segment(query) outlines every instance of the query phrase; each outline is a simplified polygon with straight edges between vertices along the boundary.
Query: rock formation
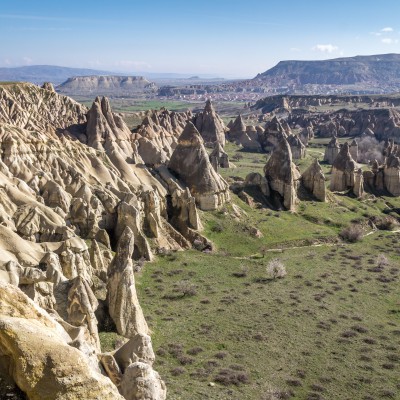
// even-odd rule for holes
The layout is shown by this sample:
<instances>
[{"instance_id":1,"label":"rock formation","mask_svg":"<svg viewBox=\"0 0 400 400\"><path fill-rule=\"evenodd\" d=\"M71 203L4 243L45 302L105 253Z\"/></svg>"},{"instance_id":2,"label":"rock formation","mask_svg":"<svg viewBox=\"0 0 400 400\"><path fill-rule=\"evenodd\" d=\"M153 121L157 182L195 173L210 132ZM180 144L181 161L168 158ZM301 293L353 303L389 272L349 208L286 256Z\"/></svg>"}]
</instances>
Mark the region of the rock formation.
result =
<instances>
[{"instance_id":1,"label":"rock formation","mask_svg":"<svg viewBox=\"0 0 400 400\"><path fill-rule=\"evenodd\" d=\"M280 120L276 116L270 120L266 122L264 132L260 140L263 149L270 152L274 150L278 145L282 138L287 138L287 136L291 134L291 131L286 131L282 124Z\"/></svg>"},{"instance_id":2,"label":"rock formation","mask_svg":"<svg viewBox=\"0 0 400 400\"><path fill-rule=\"evenodd\" d=\"M329 164L333 164L340 151L340 145L338 141L336 136L333 136L331 140L328 144L325 150L324 161L325 161Z\"/></svg>"},{"instance_id":3,"label":"rock formation","mask_svg":"<svg viewBox=\"0 0 400 400\"><path fill-rule=\"evenodd\" d=\"M342 192L350 189L358 198L363 191L362 173L359 170L357 164L351 156L349 149L349 145L347 142L341 147L340 151L333 164L332 169L330 188L331 191L337 191Z\"/></svg>"},{"instance_id":4,"label":"rock formation","mask_svg":"<svg viewBox=\"0 0 400 400\"><path fill-rule=\"evenodd\" d=\"M172 156L168 165L169 169L175 173L178 178L188 187L191 193L195 198L198 205L202 210L212 210L217 208L230 199L227 183L223 179L214 169L211 164L200 134L192 123L188 122L182 134L179 138L178 144Z\"/></svg>"},{"instance_id":5,"label":"rock formation","mask_svg":"<svg viewBox=\"0 0 400 400\"><path fill-rule=\"evenodd\" d=\"M151 260L155 253L194 247L199 249L212 248L212 244L200 234L201 226L195 201L205 208L215 208L229 199L227 184L213 169L198 131L188 138L191 150L186 151L184 134L183 157L192 157L193 164L183 163L182 180L177 180L163 164L151 170L144 163L138 152L138 134L132 134L120 116L112 112L108 99L97 98L89 111L75 102L52 91L25 84L0 86L0 281L13 286L14 308L18 310L21 296L27 296L37 309L34 316L17 316L0 310L0 322L5 328L0 333L0 356L14 357L10 371L10 379L32 398L59 398L70 393L71 398L120 398L116 385L127 398L160 400L165 398L165 385L151 366L154 358L147 335L148 331L136 294L133 267L136 260ZM123 357L116 348L116 360L112 354L102 354L98 333L110 320L114 321L118 332L133 340L131 357ZM171 117L177 133L186 117ZM30 375L32 371L38 371L48 394L44 394L44 386ZM36 321L39 314L48 312L49 322ZM191 181L190 171L194 164L198 168ZM50 371L45 360L50 360L53 366ZM33 343L34 355L27 342ZM100 374L109 375L111 382ZM0 292L0 304L4 296Z\"/></svg>"},{"instance_id":6,"label":"rock formation","mask_svg":"<svg viewBox=\"0 0 400 400\"><path fill-rule=\"evenodd\" d=\"M117 253L110 266L108 274L109 278L107 283L108 295L107 301L109 313L116 325L119 334L126 337L131 338L138 334L148 334L148 328L138 301L136 293L133 269L132 258L134 250L134 235L130 228L126 227L119 240Z\"/></svg>"},{"instance_id":7,"label":"rock formation","mask_svg":"<svg viewBox=\"0 0 400 400\"><path fill-rule=\"evenodd\" d=\"M230 126L229 129L229 135L228 133L229 140L234 142L239 145L242 145L244 150L251 151L261 151L260 143L256 139L254 134L252 138L247 134L247 129L245 124L241 115L239 115Z\"/></svg>"},{"instance_id":8,"label":"rock formation","mask_svg":"<svg viewBox=\"0 0 400 400\"><path fill-rule=\"evenodd\" d=\"M350 145L349 148L350 153L353 159L357 162L358 158L358 145L356 140L353 140Z\"/></svg>"},{"instance_id":9,"label":"rock formation","mask_svg":"<svg viewBox=\"0 0 400 400\"><path fill-rule=\"evenodd\" d=\"M230 166L228 154L225 152L223 148L219 142L215 142L215 144L214 148L209 157L211 163L215 171L218 172L219 168L229 168Z\"/></svg>"},{"instance_id":10,"label":"rock formation","mask_svg":"<svg viewBox=\"0 0 400 400\"><path fill-rule=\"evenodd\" d=\"M391 195L396 196L400 196L400 158L392 153L387 159L383 170L384 176L384 185L386 189Z\"/></svg>"},{"instance_id":11,"label":"rock formation","mask_svg":"<svg viewBox=\"0 0 400 400\"><path fill-rule=\"evenodd\" d=\"M27 297L19 288L0 281L0 358L5 365L14 381L23 392L31 399L68 398L93 399L123 399L111 381L101 374L99 368L94 368L88 361L84 353L74 347L73 340L61 324Z\"/></svg>"},{"instance_id":12,"label":"rock formation","mask_svg":"<svg viewBox=\"0 0 400 400\"><path fill-rule=\"evenodd\" d=\"M107 96L129 96L136 95L139 93L151 93L157 91L157 86L152 82L141 76L106 76L97 75L93 76L79 76L71 77L57 87L58 92L69 95L87 95L89 92L93 97L98 95Z\"/></svg>"},{"instance_id":13,"label":"rock formation","mask_svg":"<svg viewBox=\"0 0 400 400\"><path fill-rule=\"evenodd\" d=\"M191 112L171 112L165 109L148 112L141 124L137 129L134 135L136 139L138 148L138 153L147 165L157 166L168 162L177 144L178 139L187 123L192 117Z\"/></svg>"},{"instance_id":14,"label":"rock formation","mask_svg":"<svg viewBox=\"0 0 400 400\"><path fill-rule=\"evenodd\" d=\"M318 200L324 202L326 201L326 196L325 177L321 167L317 159L314 159L313 163L310 166L306 171L302 174L301 179L303 186Z\"/></svg>"},{"instance_id":15,"label":"rock formation","mask_svg":"<svg viewBox=\"0 0 400 400\"><path fill-rule=\"evenodd\" d=\"M297 135L292 134L288 136L287 140L290 146L292 154L293 159L300 159L305 158L306 154L306 148L305 146Z\"/></svg>"},{"instance_id":16,"label":"rock formation","mask_svg":"<svg viewBox=\"0 0 400 400\"><path fill-rule=\"evenodd\" d=\"M280 197L284 207L289 210L294 210L297 202L297 191L299 183L300 174L292 159L292 155L290 147L286 139L282 138L264 167L265 176L272 191L278 194Z\"/></svg>"},{"instance_id":17,"label":"rock formation","mask_svg":"<svg viewBox=\"0 0 400 400\"><path fill-rule=\"evenodd\" d=\"M194 120L194 124L201 135L206 145L214 146L216 142L220 143L221 147L225 145L225 133L226 129L224 123L215 111L212 105L211 100L207 100L205 107L203 111L195 115Z\"/></svg>"}]
</instances>

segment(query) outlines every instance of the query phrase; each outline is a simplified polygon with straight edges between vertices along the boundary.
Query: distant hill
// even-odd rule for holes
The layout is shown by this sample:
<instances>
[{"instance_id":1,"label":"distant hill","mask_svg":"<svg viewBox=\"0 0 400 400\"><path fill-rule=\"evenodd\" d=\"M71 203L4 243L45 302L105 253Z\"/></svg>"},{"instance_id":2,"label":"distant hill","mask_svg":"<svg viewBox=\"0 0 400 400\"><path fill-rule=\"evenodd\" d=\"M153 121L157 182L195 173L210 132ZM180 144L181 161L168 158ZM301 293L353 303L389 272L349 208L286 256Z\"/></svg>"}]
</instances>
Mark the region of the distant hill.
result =
<instances>
[{"instance_id":1,"label":"distant hill","mask_svg":"<svg viewBox=\"0 0 400 400\"><path fill-rule=\"evenodd\" d=\"M89 94L93 95L126 96L132 95L136 93L153 92L157 90L157 86L152 82L141 76L136 76L96 75L94 76L77 76L68 79L56 88L57 91L64 94L77 95L85 95Z\"/></svg>"},{"instance_id":2,"label":"distant hill","mask_svg":"<svg viewBox=\"0 0 400 400\"><path fill-rule=\"evenodd\" d=\"M73 68L60 66L46 65L31 65L33 66L11 67L13 68L0 67L0 81L20 81L29 82L40 85L47 81L51 82L56 85L58 85L73 77L92 76L96 75L101 76L111 75L116 76L123 76L127 73L121 73L99 70L80 68ZM151 72L135 72L129 75L144 76L149 79L168 80L190 79L194 74ZM218 76L209 74L203 74L201 79L214 79Z\"/></svg>"},{"instance_id":3,"label":"distant hill","mask_svg":"<svg viewBox=\"0 0 400 400\"><path fill-rule=\"evenodd\" d=\"M75 76L106 75L119 75L112 72L89 69L75 68L47 65L31 65L33 66L28 66L9 68L0 68L0 81L18 81L31 82L37 84L41 84L47 81L51 82L57 85L65 81L69 78Z\"/></svg>"},{"instance_id":4,"label":"distant hill","mask_svg":"<svg viewBox=\"0 0 400 400\"><path fill-rule=\"evenodd\" d=\"M274 67L256 76L253 80L276 87L289 86L291 85L298 86L310 84L329 85L347 85L368 84L385 87L389 85L400 85L400 54L385 54L383 55L359 56L326 60L308 61L293 60L280 62Z\"/></svg>"}]
</instances>

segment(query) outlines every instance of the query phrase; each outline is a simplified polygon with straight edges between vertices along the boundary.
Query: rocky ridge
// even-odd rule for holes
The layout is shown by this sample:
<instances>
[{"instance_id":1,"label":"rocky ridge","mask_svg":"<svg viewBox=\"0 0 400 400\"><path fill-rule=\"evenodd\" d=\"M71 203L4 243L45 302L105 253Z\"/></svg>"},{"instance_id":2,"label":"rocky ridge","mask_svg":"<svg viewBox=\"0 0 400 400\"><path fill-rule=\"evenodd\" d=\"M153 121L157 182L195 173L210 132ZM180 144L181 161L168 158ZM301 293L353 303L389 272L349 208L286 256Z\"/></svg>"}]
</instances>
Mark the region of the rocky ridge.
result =
<instances>
[{"instance_id":1,"label":"rocky ridge","mask_svg":"<svg viewBox=\"0 0 400 400\"><path fill-rule=\"evenodd\" d=\"M202 228L197 212L196 202L204 208L215 208L229 200L229 193L224 182L212 167L199 134L195 131L194 151L199 157L198 174L205 177L203 186L194 188L189 180L179 181L163 164L152 170L146 167L138 151L137 136L130 131L119 115L113 113L107 98L97 98L89 110L70 99L57 94L48 86L44 89L28 84L0 86L0 265L1 299L9 298L7 305L0 308L0 323L7 329L0 336L0 358L10 364L10 379L31 398L47 398L35 377L41 375L51 398L76 395L81 398L114 398L163 400L166 395L165 385L152 367L154 356L147 328L135 289L134 270L145 260L151 260L158 251L186 249L194 244L199 250L212 245L199 232ZM98 331L111 322L118 333L126 338L123 351L118 349L113 353L102 353ZM12 309L25 309L27 303L45 316L40 321L27 315L16 316ZM54 348L61 350L53 356L53 373L47 371L45 361ZM187 169L177 166L174 171L183 177ZM20 360L24 360L26 367L33 375L18 367ZM34 332L32 337L27 334L19 339L19 332ZM73 368L69 361L74 359L79 367ZM32 345L34 356L23 340ZM68 382L62 379L63 373L69 376Z\"/></svg>"}]
</instances>

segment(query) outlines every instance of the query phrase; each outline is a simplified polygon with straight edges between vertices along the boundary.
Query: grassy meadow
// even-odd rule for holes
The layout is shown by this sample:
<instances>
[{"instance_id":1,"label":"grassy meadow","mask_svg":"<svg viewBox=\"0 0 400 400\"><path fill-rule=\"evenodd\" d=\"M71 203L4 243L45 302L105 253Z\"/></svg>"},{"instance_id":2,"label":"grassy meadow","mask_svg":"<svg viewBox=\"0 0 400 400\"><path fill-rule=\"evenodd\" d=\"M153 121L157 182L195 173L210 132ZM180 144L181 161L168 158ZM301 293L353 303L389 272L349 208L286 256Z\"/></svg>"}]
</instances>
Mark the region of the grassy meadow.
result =
<instances>
[{"instance_id":1,"label":"grassy meadow","mask_svg":"<svg viewBox=\"0 0 400 400\"><path fill-rule=\"evenodd\" d=\"M204 228L203 234L213 241L214 249L209 254L192 250L158 256L155 262L146 263L142 271L136 275L136 285L140 302L151 330L156 359L155 368L167 383L169 399L273 400L277 399L332 400L361 400L400 399L400 300L399 296L400 252L399 234L396 226L385 227L386 230L373 230L369 222L390 215L397 217L400 199L367 194L360 200L345 194L328 193L329 202L301 201L295 212L271 210L255 202L252 207L233 194L231 203L214 212L200 212ZM219 171L230 184L252 172L262 172L266 159L266 154L242 152L237 146L228 143L226 149L236 168ZM315 157L322 159L326 140L315 139L310 145L306 159L296 162L303 172ZM363 226L364 237L353 244L341 239L340 231L353 224ZM267 270L271 262L278 259L286 274L283 278L273 278ZM104 332L100 334L104 350L111 350L119 335ZM322 164L329 187L330 167Z\"/></svg>"}]
</instances>

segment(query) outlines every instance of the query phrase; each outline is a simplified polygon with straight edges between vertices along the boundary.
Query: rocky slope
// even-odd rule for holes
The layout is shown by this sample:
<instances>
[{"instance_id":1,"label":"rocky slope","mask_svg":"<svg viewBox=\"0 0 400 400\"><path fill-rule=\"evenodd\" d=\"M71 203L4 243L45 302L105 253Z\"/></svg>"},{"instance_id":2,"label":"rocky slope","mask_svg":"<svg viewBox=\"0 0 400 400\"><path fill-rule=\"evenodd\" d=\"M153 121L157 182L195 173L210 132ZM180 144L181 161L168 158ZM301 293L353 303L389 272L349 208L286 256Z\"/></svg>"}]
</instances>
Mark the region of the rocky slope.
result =
<instances>
[{"instance_id":1,"label":"rocky slope","mask_svg":"<svg viewBox=\"0 0 400 400\"><path fill-rule=\"evenodd\" d=\"M145 166L137 150L137 136L131 133L119 115L113 113L107 98L97 98L89 110L70 99L55 93L50 84L44 89L28 83L0 86L0 327L0 359L9 373L8 379L31 399L70 398L96 398L165 399L166 387L152 367L154 359L148 329L136 294L134 270L161 251L186 249L194 244L200 250L211 245L199 232L201 228L196 203L202 205L204 196L218 199L218 206L228 200L230 196L221 196L218 184L209 182L210 186L191 195L185 183L170 173L165 164L151 170ZM98 332L108 326L126 338L122 348L110 353L102 353ZM197 165L199 175L209 176L217 182L223 182L206 158L208 162ZM178 165L178 175L185 175ZM48 359L53 367L49 371Z\"/></svg>"},{"instance_id":2,"label":"rocky slope","mask_svg":"<svg viewBox=\"0 0 400 400\"><path fill-rule=\"evenodd\" d=\"M315 107L348 104L363 105L369 107L391 107L400 105L400 96L386 96L374 95L366 96L356 95L352 96L338 95L317 95L279 95L277 96L271 96L258 100L252 107L253 109L260 110L264 113L275 112L286 112L298 108L304 108L306 109Z\"/></svg>"},{"instance_id":3,"label":"rocky slope","mask_svg":"<svg viewBox=\"0 0 400 400\"><path fill-rule=\"evenodd\" d=\"M333 59L327 60L305 61L292 60L279 62L276 66L257 76L253 79L273 86L304 85L309 84L352 85L360 83L370 83L372 84L386 86L388 82L400 84L400 76L399 72L400 58L400 54L383 54L385 55L359 56Z\"/></svg>"}]
</instances>

